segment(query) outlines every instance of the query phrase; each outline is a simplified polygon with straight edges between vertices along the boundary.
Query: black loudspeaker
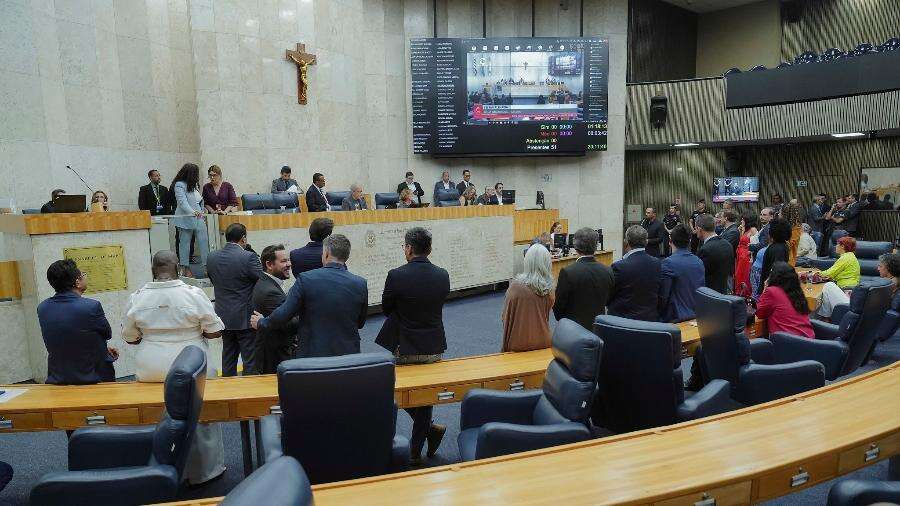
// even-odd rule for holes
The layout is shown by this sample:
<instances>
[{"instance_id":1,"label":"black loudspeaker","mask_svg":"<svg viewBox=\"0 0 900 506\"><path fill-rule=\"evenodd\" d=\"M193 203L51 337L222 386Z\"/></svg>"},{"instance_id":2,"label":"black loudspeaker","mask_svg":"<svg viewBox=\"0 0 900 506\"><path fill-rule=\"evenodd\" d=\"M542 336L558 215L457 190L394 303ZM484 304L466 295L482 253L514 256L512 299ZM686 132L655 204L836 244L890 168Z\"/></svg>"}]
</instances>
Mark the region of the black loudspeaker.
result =
<instances>
[{"instance_id":1,"label":"black loudspeaker","mask_svg":"<svg viewBox=\"0 0 900 506\"><path fill-rule=\"evenodd\" d=\"M724 170L726 176L736 176L740 175L743 155L743 151L739 149L731 148L726 150L726 156Z\"/></svg>"},{"instance_id":2,"label":"black loudspeaker","mask_svg":"<svg viewBox=\"0 0 900 506\"><path fill-rule=\"evenodd\" d=\"M651 124L656 128L660 128L666 125L668 110L667 97L663 96L653 96L650 101L650 106L649 115Z\"/></svg>"},{"instance_id":3,"label":"black loudspeaker","mask_svg":"<svg viewBox=\"0 0 900 506\"><path fill-rule=\"evenodd\" d=\"M803 6L803 0L781 0L780 6L781 8L781 14L782 22L793 23L799 22L802 16Z\"/></svg>"}]
</instances>

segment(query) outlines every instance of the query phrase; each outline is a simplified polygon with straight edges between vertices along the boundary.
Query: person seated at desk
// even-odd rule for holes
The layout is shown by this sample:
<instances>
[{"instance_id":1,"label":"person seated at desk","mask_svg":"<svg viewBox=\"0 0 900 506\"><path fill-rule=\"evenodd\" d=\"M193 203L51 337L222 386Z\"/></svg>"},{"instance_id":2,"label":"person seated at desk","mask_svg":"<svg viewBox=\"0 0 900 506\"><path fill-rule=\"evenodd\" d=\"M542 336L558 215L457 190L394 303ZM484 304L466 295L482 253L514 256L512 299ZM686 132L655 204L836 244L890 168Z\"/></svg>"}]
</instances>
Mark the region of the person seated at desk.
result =
<instances>
[{"instance_id":1,"label":"person seated at desk","mask_svg":"<svg viewBox=\"0 0 900 506\"><path fill-rule=\"evenodd\" d=\"M397 208L407 208L418 207L418 205L413 201L412 197L413 193L409 188L403 188L399 193L399 199L397 203Z\"/></svg>"},{"instance_id":2,"label":"person seated at desk","mask_svg":"<svg viewBox=\"0 0 900 506\"><path fill-rule=\"evenodd\" d=\"M263 250L260 258L265 274L260 276L252 292L253 310L267 317L284 302L286 297L283 285L284 281L290 278L292 266L287 252L282 244L266 246ZM271 325L268 329L258 331L254 354L254 361L259 374L275 374L280 363L293 357L297 347L296 339L299 322L296 316L281 326Z\"/></svg>"},{"instance_id":3,"label":"person seated at desk","mask_svg":"<svg viewBox=\"0 0 900 506\"><path fill-rule=\"evenodd\" d=\"M768 333L785 332L793 335L814 338L815 334L810 322L809 316L810 310L796 271L788 262L778 261L773 265L764 289L759 299L755 317L766 321Z\"/></svg>"},{"instance_id":4,"label":"person seated at desk","mask_svg":"<svg viewBox=\"0 0 900 506\"><path fill-rule=\"evenodd\" d=\"M811 231L811 226L807 223L801 224L802 230L797 247L796 256L798 258L815 258L816 256L817 246L810 233Z\"/></svg>"},{"instance_id":5,"label":"person seated at desk","mask_svg":"<svg viewBox=\"0 0 900 506\"><path fill-rule=\"evenodd\" d=\"M443 171L441 176L441 180L437 181L434 186L433 197L433 202L436 204L438 201L438 194L440 190L448 191L455 188L455 184L450 180L450 176L448 171Z\"/></svg>"},{"instance_id":6,"label":"person seated at desk","mask_svg":"<svg viewBox=\"0 0 900 506\"><path fill-rule=\"evenodd\" d=\"M58 196L67 193L62 189L56 189L51 192L51 197L50 201L46 203L41 207L40 212L43 213L55 213L54 205L54 201Z\"/></svg>"},{"instance_id":7,"label":"person seated at desk","mask_svg":"<svg viewBox=\"0 0 900 506\"><path fill-rule=\"evenodd\" d=\"M672 254L661 262L661 276L659 286L659 309L662 322L679 322L695 318L695 303L694 294L698 288L705 286L705 272L703 262L695 255L690 252L690 241L691 233L685 225L679 224L674 227L669 235L669 246Z\"/></svg>"},{"instance_id":8,"label":"person seated at desk","mask_svg":"<svg viewBox=\"0 0 900 506\"><path fill-rule=\"evenodd\" d=\"M173 210L169 208L166 204L169 200L169 189L160 184L161 180L161 175L158 170L154 169L148 172L148 177L150 181L147 185L139 187L138 206L140 210L148 210L152 216L167 214L171 214Z\"/></svg>"},{"instance_id":9,"label":"person seated at desk","mask_svg":"<svg viewBox=\"0 0 900 506\"><path fill-rule=\"evenodd\" d=\"M322 244L325 238L329 237L333 233L334 222L329 218L317 218L309 225L308 233L311 241L301 248L295 249L290 252L291 269L295 279L299 277L301 273L322 267Z\"/></svg>"},{"instance_id":10,"label":"person seated at desk","mask_svg":"<svg viewBox=\"0 0 900 506\"><path fill-rule=\"evenodd\" d=\"M608 306L608 314L638 320L655 322L659 320L659 292L661 265L660 260L644 251L648 240L647 231L640 225L633 225L625 231L625 244L627 251L622 259L612 264L615 285Z\"/></svg>"},{"instance_id":11,"label":"person seated at desk","mask_svg":"<svg viewBox=\"0 0 900 506\"><path fill-rule=\"evenodd\" d=\"M405 175L405 180L398 185L397 190L397 194L402 194L404 189L407 189L411 192L412 196L416 198L418 204L422 204L421 197L425 194L420 184L415 180L413 171L407 171Z\"/></svg>"},{"instance_id":12,"label":"person seated at desk","mask_svg":"<svg viewBox=\"0 0 900 506\"><path fill-rule=\"evenodd\" d=\"M554 303L553 282L550 252L542 245L536 244L530 246L526 252L524 262L524 271L511 281L505 296L504 307L501 317L504 326L501 352L515 352L549 348L551 344L551 333L549 325L549 315Z\"/></svg>"},{"instance_id":13,"label":"person seated at desk","mask_svg":"<svg viewBox=\"0 0 900 506\"><path fill-rule=\"evenodd\" d=\"M103 190L98 190L93 192L90 205L87 212L108 212L109 210L108 196Z\"/></svg>"},{"instance_id":14,"label":"person seated at desk","mask_svg":"<svg viewBox=\"0 0 900 506\"><path fill-rule=\"evenodd\" d=\"M281 168L280 177L272 180L271 191L273 193L285 192L292 188L294 192L299 192L299 183L291 177L292 168L286 165Z\"/></svg>"},{"instance_id":15,"label":"person seated at desk","mask_svg":"<svg viewBox=\"0 0 900 506\"><path fill-rule=\"evenodd\" d=\"M474 186L467 188L463 194L459 197L459 201L461 206L473 206L477 204L476 191Z\"/></svg>"},{"instance_id":16,"label":"person seated at desk","mask_svg":"<svg viewBox=\"0 0 900 506\"><path fill-rule=\"evenodd\" d=\"M557 320L568 318L578 323L588 330L592 329L594 318L605 311L608 300L614 288L614 279L612 270L608 266L596 261L595 255L599 236L596 230L585 227L575 232L573 241L575 250L579 257L576 261L561 270L558 277L553 308L554 315Z\"/></svg>"},{"instance_id":17,"label":"person seated at desk","mask_svg":"<svg viewBox=\"0 0 900 506\"><path fill-rule=\"evenodd\" d=\"M327 200L325 185L326 181L324 175L320 173L315 173L313 176L313 183L308 189L305 196L308 210L310 212L319 212L330 211L331 207Z\"/></svg>"},{"instance_id":18,"label":"person seated at desk","mask_svg":"<svg viewBox=\"0 0 900 506\"><path fill-rule=\"evenodd\" d=\"M502 193L504 186L502 182L497 182L494 186L494 194L497 200L497 205L504 205L503 199L503 195Z\"/></svg>"},{"instance_id":19,"label":"person seated at desk","mask_svg":"<svg viewBox=\"0 0 900 506\"><path fill-rule=\"evenodd\" d=\"M47 362L48 368L46 383L61 385L81 385L115 381L115 374L112 362L118 358L118 349L106 345L111 337L111 329L100 302L83 296L87 288L86 275L81 272L72 259L54 261L47 270L47 280L56 293L38 305L37 312L42 335L48 354Z\"/></svg>"},{"instance_id":20,"label":"person seated at desk","mask_svg":"<svg viewBox=\"0 0 900 506\"><path fill-rule=\"evenodd\" d=\"M178 278L178 257L171 251L163 250L154 254L151 268L153 279L130 296L125 308L125 315L122 328L123 339L129 344L136 345L135 360L135 375L138 382L163 383L170 368L181 351L189 345L195 346L208 355L207 340L219 338L225 326L214 310L212 303L201 288L188 285ZM201 424L197 428L185 468L185 477L189 484L195 485L207 482L219 476L225 471L224 458L224 447L221 428L218 424ZM218 370L212 362L208 361L207 378L216 378Z\"/></svg>"},{"instance_id":21,"label":"person seated at desk","mask_svg":"<svg viewBox=\"0 0 900 506\"><path fill-rule=\"evenodd\" d=\"M498 205L499 203L493 187L487 186L485 189L485 193L480 196L476 201L476 205Z\"/></svg>"},{"instance_id":22,"label":"person seated at desk","mask_svg":"<svg viewBox=\"0 0 900 506\"><path fill-rule=\"evenodd\" d=\"M861 277L859 260L855 257L856 241L852 236L846 236L839 238L835 247L835 251L839 256L833 265L828 269L819 273L824 279L830 279L823 287L819 307L816 312L822 317L830 319L832 313L835 306L849 303L849 293L859 282Z\"/></svg>"},{"instance_id":23,"label":"person seated at desk","mask_svg":"<svg viewBox=\"0 0 900 506\"><path fill-rule=\"evenodd\" d=\"M211 214L227 214L237 210L238 200L233 186L229 183L223 180L222 172L221 168L216 165L211 165L208 170L208 177L210 181L203 186L202 191L202 196L206 211Z\"/></svg>"},{"instance_id":24,"label":"person seated at desk","mask_svg":"<svg viewBox=\"0 0 900 506\"><path fill-rule=\"evenodd\" d=\"M363 188L358 184L352 184L350 187L350 195L342 200L341 208L345 211L366 210L367 206L366 200L363 197Z\"/></svg>"}]
</instances>

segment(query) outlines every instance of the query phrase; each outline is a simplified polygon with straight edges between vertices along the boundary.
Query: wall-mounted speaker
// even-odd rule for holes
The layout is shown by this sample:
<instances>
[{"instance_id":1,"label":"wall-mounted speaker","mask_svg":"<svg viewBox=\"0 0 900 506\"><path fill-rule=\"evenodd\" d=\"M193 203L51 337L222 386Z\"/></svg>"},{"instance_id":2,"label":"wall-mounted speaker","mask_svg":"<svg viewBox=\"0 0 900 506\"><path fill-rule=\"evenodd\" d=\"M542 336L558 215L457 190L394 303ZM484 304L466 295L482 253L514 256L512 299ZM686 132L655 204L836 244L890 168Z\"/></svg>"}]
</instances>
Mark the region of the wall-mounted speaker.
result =
<instances>
[{"instance_id":1,"label":"wall-mounted speaker","mask_svg":"<svg viewBox=\"0 0 900 506\"><path fill-rule=\"evenodd\" d=\"M667 104L668 100L666 96L655 96L650 99L649 113L650 121L654 128L661 128L666 125L668 110L668 106Z\"/></svg>"},{"instance_id":2,"label":"wall-mounted speaker","mask_svg":"<svg viewBox=\"0 0 900 506\"><path fill-rule=\"evenodd\" d=\"M780 6L782 22L793 23L799 22L802 16L803 6L803 0L781 0Z\"/></svg>"},{"instance_id":3,"label":"wall-mounted speaker","mask_svg":"<svg viewBox=\"0 0 900 506\"><path fill-rule=\"evenodd\" d=\"M743 151L739 148L730 148L726 150L726 154L724 170L726 176L736 176L741 175L743 156Z\"/></svg>"}]
</instances>

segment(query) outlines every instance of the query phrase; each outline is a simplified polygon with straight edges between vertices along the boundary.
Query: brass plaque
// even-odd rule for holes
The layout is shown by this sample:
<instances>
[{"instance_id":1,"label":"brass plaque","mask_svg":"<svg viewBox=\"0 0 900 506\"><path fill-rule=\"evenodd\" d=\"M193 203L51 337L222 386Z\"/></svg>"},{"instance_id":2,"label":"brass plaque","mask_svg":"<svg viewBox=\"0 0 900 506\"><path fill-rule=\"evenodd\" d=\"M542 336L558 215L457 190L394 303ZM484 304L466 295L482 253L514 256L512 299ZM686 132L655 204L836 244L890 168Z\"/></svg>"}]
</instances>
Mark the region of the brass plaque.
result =
<instances>
[{"instance_id":1,"label":"brass plaque","mask_svg":"<svg viewBox=\"0 0 900 506\"><path fill-rule=\"evenodd\" d=\"M88 287L85 293L89 294L103 292L127 290L128 286L124 249L122 245L111 245L107 246L99 246L72 248L64 248L62 257L75 261L80 271L86 274Z\"/></svg>"}]
</instances>

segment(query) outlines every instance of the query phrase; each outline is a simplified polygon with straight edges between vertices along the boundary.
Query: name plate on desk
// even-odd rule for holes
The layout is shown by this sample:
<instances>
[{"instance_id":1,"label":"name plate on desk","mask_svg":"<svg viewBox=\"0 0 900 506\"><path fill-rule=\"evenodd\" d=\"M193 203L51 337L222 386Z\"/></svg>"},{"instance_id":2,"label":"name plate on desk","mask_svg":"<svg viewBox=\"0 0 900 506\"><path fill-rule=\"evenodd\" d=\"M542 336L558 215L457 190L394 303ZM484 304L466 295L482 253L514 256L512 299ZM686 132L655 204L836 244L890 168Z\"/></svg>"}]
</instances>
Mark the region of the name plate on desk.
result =
<instances>
[{"instance_id":1,"label":"name plate on desk","mask_svg":"<svg viewBox=\"0 0 900 506\"><path fill-rule=\"evenodd\" d=\"M86 274L88 278L88 288L85 293L89 294L102 292L127 290L128 285L124 249L122 245L108 245L106 246L97 246L73 248L63 248L63 258L74 260L80 271Z\"/></svg>"}]
</instances>

